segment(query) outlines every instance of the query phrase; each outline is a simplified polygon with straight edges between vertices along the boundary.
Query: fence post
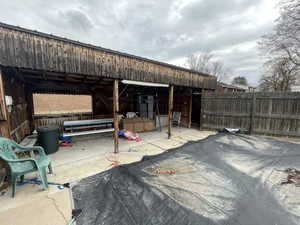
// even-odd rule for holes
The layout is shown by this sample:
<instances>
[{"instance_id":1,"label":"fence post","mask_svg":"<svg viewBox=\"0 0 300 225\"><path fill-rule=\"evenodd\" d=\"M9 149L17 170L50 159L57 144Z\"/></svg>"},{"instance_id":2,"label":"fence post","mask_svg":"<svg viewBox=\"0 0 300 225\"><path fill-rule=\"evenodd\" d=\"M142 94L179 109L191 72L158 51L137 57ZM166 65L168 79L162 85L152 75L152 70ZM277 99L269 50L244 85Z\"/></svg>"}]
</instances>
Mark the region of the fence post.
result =
<instances>
[{"instance_id":1,"label":"fence post","mask_svg":"<svg viewBox=\"0 0 300 225\"><path fill-rule=\"evenodd\" d=\"M169 87L169 94L168 111L168 139L172 138L171 137L171 135L173 116L173 97L174 87L175 86L171 85Z\"/></svg>"},{"instance_id":2,"label":"fence post","mask_svg":"<svg viewBox=\"0 0 300 225\"><path fill-rule=\"evenodd\" d=\"M204 101L205 97L204 96L205 94L202 90L201 94L200 99L201 97L200 104L200 108L199 123L199 130L202 130L202 127L205 116L204 111Z\"/></svg>"},{"instance_id":3,"label":"fence post","mask_svg":"<svg viewBox=\"0 0 300 225\"><path fill-rule=\"evenodd\" d=\"M256 98L254 90L252 94L251 108L250 117L250 121L249 134L253 134L254 123L255 111Z\"/></svg>"}]
</instances>

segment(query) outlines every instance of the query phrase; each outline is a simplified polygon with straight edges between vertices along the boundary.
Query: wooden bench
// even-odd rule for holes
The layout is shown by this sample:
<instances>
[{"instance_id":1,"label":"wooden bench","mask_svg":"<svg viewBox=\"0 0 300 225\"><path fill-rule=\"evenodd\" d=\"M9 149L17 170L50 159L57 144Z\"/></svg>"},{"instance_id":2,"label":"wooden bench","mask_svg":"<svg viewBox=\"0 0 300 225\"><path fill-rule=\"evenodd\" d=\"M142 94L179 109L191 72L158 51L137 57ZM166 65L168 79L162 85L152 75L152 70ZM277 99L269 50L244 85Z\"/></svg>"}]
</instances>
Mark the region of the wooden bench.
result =
<instances>
[{"instance_id":1,"label":"wooden bench","mask_svg":"<svg viewBox=\"0 0 300 225\"><path fill-rule=\"evenodd\" d=\"M86 135L90 134L105 133L114 131L114 128L112 128L114 122L113 119L109 118L108 119L104 119L86 120L68 121L64 121L63 125L64 129L64 131L63 136L68 137ZM108 128L108 126L109 125L112 127ZM89 129L94 129L92 130L87 130ZM107 128L102 128L105 127Z\"/></svg>"},{"instance_id":2,"label":"wooden bench","mask_svg":"<svg viewBox=\"0 0 300 225\"><path fill-rule=\"evenodd\" d=\"M20 145L28 147L36 146L35 145L37 142L37 135L35 134L27 136L20 142Z\"/></svg>"},{"instance_id":3,"label":"wooden bench","mask_svg":"<svg viewBox=\"0 0 300 225\"><path fill-rule=\"evenodd\" d=\"M19 144L26 147L31 147L36 145L37 143L37 134L33 134L33 135L26 136ZM29 153L31 157L34 157L34 153L35 152L31 151Z\"/></svg>"}]
</instances>

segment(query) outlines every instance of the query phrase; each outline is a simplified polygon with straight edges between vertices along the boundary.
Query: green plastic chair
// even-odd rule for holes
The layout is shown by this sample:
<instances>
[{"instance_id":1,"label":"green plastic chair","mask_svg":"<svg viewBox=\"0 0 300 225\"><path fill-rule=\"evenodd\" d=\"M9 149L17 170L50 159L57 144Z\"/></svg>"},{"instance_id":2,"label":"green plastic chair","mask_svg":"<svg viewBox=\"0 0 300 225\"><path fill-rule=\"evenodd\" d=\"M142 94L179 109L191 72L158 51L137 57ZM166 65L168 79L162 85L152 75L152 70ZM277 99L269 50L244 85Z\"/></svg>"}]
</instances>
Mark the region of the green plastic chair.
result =
<instances>
[{"instance_id":1,"label":"green plastic chair","mask_svg":"<svg viewBox=\"0 0 300 225\"><path fill-rule=\"evenodd\" d=\"M46 190L48 189L48 185L46 168L49 167L49 173L53 173L50 159L46 155L43 148L39 146L34 146L28 147L22 146L11 140L6 138L0 137L0 157L7 162L10 168L11 172L12 196L13 198L15 195L17 180L17 178L20 177L22 182L24 179L24 175L31 172L38 171L44 188ZM20 158L16 155L15 150L17 150L21 152L25 152L36 151L39 153L39 157L32 157Z\"/></svg>"}]
</instances>

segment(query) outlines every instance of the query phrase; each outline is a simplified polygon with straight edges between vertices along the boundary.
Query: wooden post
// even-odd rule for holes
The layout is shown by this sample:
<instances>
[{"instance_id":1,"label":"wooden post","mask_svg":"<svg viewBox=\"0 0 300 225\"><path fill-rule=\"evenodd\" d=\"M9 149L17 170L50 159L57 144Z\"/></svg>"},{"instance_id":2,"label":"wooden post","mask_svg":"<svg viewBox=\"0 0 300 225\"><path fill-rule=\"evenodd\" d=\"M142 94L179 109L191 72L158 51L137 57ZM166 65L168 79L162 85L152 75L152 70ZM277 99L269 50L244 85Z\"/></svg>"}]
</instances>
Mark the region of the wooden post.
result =
<instances>
[{"instance_id":1,"label":"wooden post","mask_svg":"<svg viewBox=\"0 0 300 225\"><path fill-rule=\"evenodd\" d=\"M253 134L254 120L255 112L255 108L256 98L255 93L253 90L252 97L251 109L250 118L250 123L249 134Z\"/></svg>"},{"instance_id":2,"label":"wooden post","mask_svg":"<svg viewBox=\"0 0 300 225\"><path fill-rule=\"evenodd\" d=\"M119 151L119 139L118 135L119 129L119 120L118 116L119 108L119 97L118 88L119 82L118 80L114 80L113 89L113 108L114 126L114 153L118 153Z\"/></svg>"},{"instance_id":3,"label":"wooden post","mask_svg":"<svg viewBox=\"0 0 300 225\"><path fill-rule=\"evenodd\" d=\"M169 95L168 110L169 110L168 115L168 137L170 140L171 136L172 123L173 117L173 98L174 86L172 85L170 85L169 90Z\"/></svg>"},{"instance_id":4,"label":"wooden post","mask_svg":"<svg viewBox=\"0 0 300 225\"><path fill-rule=\"evenodd\" d=\"M189 103L189 119L188 128L191 128L192 120L192 104L193 92L194 91L190 90Z\"/></svg>"},{"instance_id":5,"label":"wooden post","mask_svg":"<svg viewBox=\"0 0 300 225\"><path fill-rule=\"evenodd\" d=\"M3 137L11 138L11 131L10 120L5 99L5 94L3 78L3 73L0 67L0 99L1 109L2 119L0 122L0 136L5 136Z\"/></svg>"},{"instance_id":6,"label":"wooden post","mask_svg":"<svg viewBox=\"0 0 300 225\"><path fill-rule=\"evenodd\" d=\"M25 97L27 104L27 117L29 122L30 132L30 133L35 129L34 112L33 94L34 93L30 90L27 90L30 88L26 88L26 97Z\"/></svg>"},{"instance_id":7,"label":"wooden post","mask_svg":"<svg viewBox=\"0 0 300 225\"><path fill-rule=\"evenodd\" d=\"M92 93L91 97L92 99L92 118L95 118L96 112L96 93L95 89Z\"/></svg>"},{"instance_id":8,"label":"wooden post","mask_svg":"<svg viewBox=\"0 0 300 225\"><path fill-rule=\"evenodd\" d=\"M204 113L203 104L204 106L203 101L203 97L204 93L202 88L201 90L200 101L200 108L199 123L199 130L202 130L202 123L204 120Z\"/></svg>"},{"instance_id":9,"label":"wooden post","mask_svg":"<svg viewBox=\"0 0 300 225\"><path fill-rule=\"evenodd\" d=\"M273 100L272 98L268 98L268 100L266 101L265 99L264 102L265 105L267 101L269 103L267 103L268 105L268 115L267 113L268 119L266 120L267 126L267 130L269 131L271 130L272 110L273 104ZM262 129L261 127L260 125L260 129Z\"/></svg>"},{"instance_id":10,"label":"wooden post","mask_svg":"<svg viewBox=\"0 0 300 225\"><path fill-rule=\"evenodd\" d=\"M5 99L5 93L4 88L3 75L0 67L0 93L1 109L1 117L3 118L0 118L6 120L8 119L8 115Z\"/></svg>"}]
</instances>

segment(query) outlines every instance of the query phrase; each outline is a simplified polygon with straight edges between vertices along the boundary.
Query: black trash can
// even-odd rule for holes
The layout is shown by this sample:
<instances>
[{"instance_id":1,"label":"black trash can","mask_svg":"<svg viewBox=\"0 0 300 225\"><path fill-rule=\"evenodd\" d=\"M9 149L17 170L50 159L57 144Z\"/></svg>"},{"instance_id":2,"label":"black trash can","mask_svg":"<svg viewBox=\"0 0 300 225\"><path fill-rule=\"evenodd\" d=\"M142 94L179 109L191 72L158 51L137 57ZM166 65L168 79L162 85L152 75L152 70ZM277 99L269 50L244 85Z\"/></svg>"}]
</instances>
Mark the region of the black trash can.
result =
<instances>
[{"instance_id":1,"label":"black trash can","mask_svg":"<svg viewBox=\"0 0 300 225\"><path fill-rule=\"evenodd\" d=\"M57 152L59 148L59 127L57 126L42 126L44 127L40 127L37 129L38 137L38 141L39 145L43 147L45 151L46 154L51 154Z\"/></svg>"}]
</instances>

